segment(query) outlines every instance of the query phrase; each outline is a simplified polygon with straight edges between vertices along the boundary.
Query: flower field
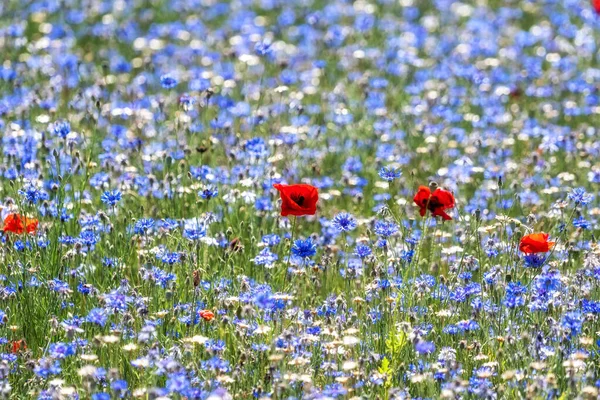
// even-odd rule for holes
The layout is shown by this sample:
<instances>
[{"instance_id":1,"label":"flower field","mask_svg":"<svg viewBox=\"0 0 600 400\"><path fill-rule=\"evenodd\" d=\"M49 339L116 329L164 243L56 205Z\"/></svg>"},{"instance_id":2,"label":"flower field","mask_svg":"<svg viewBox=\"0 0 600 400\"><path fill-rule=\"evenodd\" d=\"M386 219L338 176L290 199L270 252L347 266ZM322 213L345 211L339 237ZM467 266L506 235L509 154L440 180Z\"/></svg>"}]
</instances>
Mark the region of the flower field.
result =
<instances>
[{"instance_id":1,"label":"flower field","mask_svg":"<svg viewBox=\"0 0 600 400\"><path fill-rule=\"evenodd\" d=\"M247 399L299 400L364 399L595 399L600 397L600 1L594 0L330 0L2 0L0 8L0 399L189 399L216 400Z\"/></svg>"}]
</instances>

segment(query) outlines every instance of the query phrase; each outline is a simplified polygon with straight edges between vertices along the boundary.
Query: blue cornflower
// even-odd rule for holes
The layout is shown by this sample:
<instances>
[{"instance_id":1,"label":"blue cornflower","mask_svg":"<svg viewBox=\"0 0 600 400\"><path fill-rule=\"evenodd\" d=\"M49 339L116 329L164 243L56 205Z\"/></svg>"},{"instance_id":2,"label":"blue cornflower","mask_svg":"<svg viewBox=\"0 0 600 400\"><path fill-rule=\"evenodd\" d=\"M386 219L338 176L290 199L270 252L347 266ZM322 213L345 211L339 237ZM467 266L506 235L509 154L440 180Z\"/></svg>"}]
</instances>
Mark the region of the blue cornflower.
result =
<instances>
[{"instance_id":1,"label":"blue cornflower","mask_svg":"<svg viewBox=\"0 0 600 400\"><path fill-rule=\"evenodd\" d=\"M534 281L534 287L538 294L545 294L556 291L560 290L563 284L561 280L561 276L559 271L555 270L551 270L543 273L537 276Z\"/></svg>"},{"instance_id":2,"label":"blue cornflower","mask_svg":"<svg viewBox=\"0 0 600 400\"><path fill-rule=\"evenodd\" d=\"M178 372L177 373L170 375L167 380L166 384L166 388L171 392L181 393L188 389L190 385L189 380L184 373Z\"/></svg>"},{"instance_id":3,"label":"blue cornflower","mask_svg":"<svg viewBox=\"0 0 600 400\"><path fill-rule=\"evenodd\" d=\"M177 79L175 78L170 74L165 74L160 77L160 82L162 87L166 89L171 89L175 87L178 83Z\"/></svg>"},{"instance_id":4,"label":"blue cornflower","mask_svg":"<svg viewBox=\"0 0 600 400\"><path fill-rule=\"evenodd\" d=\"M492 258L498 256L499 252L496 248L491 246L487 246L485 249L485 253L487 257Z\"/></svg>"},{"instance_id":5,"label":"blue cornflower","mask_svg":"<svg viewBox=\"0 0 600 400\"><path fill-rule=\"evenodd\" d=\"M275 246L279 244L281 240L280 236L276 234L267 234L262 237L262 243L266 244L268 246Z\"/></svg>"},{"instance_id":6,"label":"blue cornflower","mask_svg":"<svg viewBox=\"0 0 600 400\"><path fill-rule=\"evenodd\" d=\"M25 249L29 247L24 242L20 240L16 240L13 246L13 247L15 250L20 252L25 250ZM29 243L28 241L27 243Z\"/></svg>"},{"instance_id":7,"label":"blue cornflower","mask_svg":"<svg viewBox=\"0 0 600 400\"><path fill-rule=\"evenodd\" d=\"M60 374L62 370L60 364L58 360L53 360L49 358L42 358L34 368L34 373L38 376L42 378L46 378L52 375Z\"/></svg>"},{"instance_id":8,"label":"blue cornflower","mask_svg":"<svg viewBox=\"0 0 600 400\"><path fill-rule=\"evenodd\" d=\"M450 324L446 326L445 326L442 331L445 333L453 335L458 333L459 332L459 328L455 325L454 324Z\"/></svg>"},{"instance_id":9,"label":"blue cornflower","mask_svg":"<svg viewBox=\"0 0 600 400\"><path fill-rule=\"evenodd\" d=\"M53 133L57 136L64 138L71 132L71 127L69 122L64 120L55 121L52 127L52 133Z\"/></svg>"},{"instance_id":10,"label":"blue cornflower","mask_svg":"<svg viewBox=\"0 0 600 400\"><path fill-rule=\"evenodd\" d=\"M217 356L215 356L210 359L205 361L202 361L201 364L202 369L209 369L226 373L230 371L231 370L229 362Z\"/></svg>"},{"instance_id":11,"label":"blue cornflower","mask_svg":"<svg viewBox=\"0 0 600 400\"><path fill-rule=\"evenodd\" d=\"M410 249L406 250L402 250L400 254L400 256L401 260L407 263L411 263L415 254L415 250L413 249Z\"/></svg>"},{"instance_id":12,"label":"blue cornflower","mask_svg":"<svg viewBox=\"0 0 600 400\"><path fill-rule=\"evenodd\" d=\"M76 352L76 347L70 343L66 343L59 342L50 344L48 351L52 358L57 359L62 359L75 354Z\"/></svg>"},{"instance_id":13,"label":"blue cornflower","mask_svg":"<svg viewBox=\"0 0 600 400\"><path fill-rule=\"evenodd\" d=\"M113 391L126 391L128 387L128 385L127 381L120 379L113 381L110 386Z\"/></svg>"},{"instance_id":14,"label":"blue cornflower","mask_svg":"<svg viewBox=\"0 0 600 400\"><path fill-rule=\"evenodd\" d=\"M204 343L206 349L213 353L217 352L221 352L225 350L226 346L225 342L222 340L215 340L211 339L207 341Z\"/></svg>"},{"instance_id":15,"label":"blue cornflower","mask_svg":"<svg viewBox=\"0 0 600 400\"><path fill-rule=\"evenodd\" d=\"M269 155L269 151L266 143L263 138L258 137L254 138L248 140L245 144L245 148L248 153L257 157L265 157Z\"/></svg>"},{"instance_id":16,"label":"blue cornflower","mask_svg":"<svg viewBox=\"0 0 600 400\"><path fill-rule=\"evenodd\" d=\"M122 195L120 191L116 190L111 190L113 191L106 191L102 194L101 199L103 203L113 207L119 202L121 201L122 197Z\"/></svg>"},{"instance_id":17,"label":"blue cornflower","mask_svg":"<svg viewBox=\"0 0 600 400\"><path fill-rule=\"evenodd\" d=\"M345 212L336 215L333 219L333 225L337 230L342 231L350 231L356 228L357 224L356 220L353 216Z\"/></svg>"},{"instance_id":18,"label":"blue cornflower","mask_svg":"<svg viewBox=\"0 0 600 400\"><path fill-rule=\"evenodd\" d=\"M587 230L591 228L592 224L582 216L579 216L579 217L573 220L573 225L578 228L585 230Z\"/></svg>"},{"instance_id":19,"label":"blue cornflower","mask_svg":"<svg viewBox=\"0 0 600 400\"><path fill-rule=\"evenodd\" d=\"M526 287L520 282L509 282L506 288L506 291L507 295L513 296L522 295L526 293L527 291L527 287Z\"/></svg>"},{"instance_id":20,"label":"blue cornflower","mask_svg":"<svg viewBox=\"0 0 600 400\"><path fill-rule=\"evenodd\" d=\"M111 395L109 393L103 392L97 392L99 393L94 393L92 396L92 400L109 400L111 399Z\"/></svg>"},{"instance_id":21,"label":"blue cornflower","mask_svg":"<svg viewBox=\"0 0 600 400\"><path fill-rule=\"evenodd\" d=\"M208 185L202 190L198 192L199 196L204 199L209 200L217 196L218 196L218 189L212 185Z\"/></svg>"},{"instance_id":22,"label":"blue cornflower","mask_svg":"<svg viewBox=\"0 0 600 400\"><path fill-rule=\"evenodd\" d=\"M165 252L159 257L161 261L167 264L171 265L177 263L181 260L181 256L180 253L176 252Z\"/></svg>"},{"instance_id":23,"label":"blue cornflower","mask_svg":"<svg viewBox=\"0 0 600 400\"><path fill-rule=\"evenodd\" d=\"M434 343L425 341L419 341L415 346L415 348L416 352L422 355L425 354L430 354L434 352L436 347Z\"/></svg>"},{"instance_id":24,"label":"blue cornflower","mask_svg":"<svg viewBox=\"0 0 600 400\"><path fill-rule=\"evenodd\" d=\"M196 102L195 98L187 94L184 94L180 96L179 101L180 105L182 106L184 110L188 111L193 108Z\"/></svg>"},{"instance_id":25,"label":"blue cornflower","mask_svg":"<svg viewBox=\"0 0 600 400\"><path fill-rule=\"evenodd\" d=\"M414 237L410 237L410 238L405 239L406 243L411 247L409 248L415 248L418 243L419 241L420 240Z\"/></svg>"},{"instance_id":26,"label":"blue cornflower","mask_svg":"<svg viewBox=\"0 0 600 400\"><path fill-rule=\"evenodd\" d=\"M591 313L596 314L600 313L600 302L586 299L582 299L582 311L585 313Z\"/></svg>"},{"instance_id":27,"label":"blue cornflower","mask_svg":"<svg viewBox=\"0 0 600 400\"><path fill-rule=\"evenodd\" d=\"M104 327L108 319L108 318L107 314L105 310L101 308L95 308L91 310L86 318L87 323L88 322L93 323L101 326Z\"/></svg>"},{"instance_id":28,"label":"blue cornflower","mask_svg":"<svg viewBox=\"0 0 600 400\"><path fill-rule=\"evenodd\" d=\"M376 283L378 288L383 290L388 289L391 287L391 284L389 280L387 279L378 279Z\"/></svg>"},{"instance_id":29,"label":"blue cornflower","mask_svg":"<svg viewBox=\"0 0 600 400\"><path fill-rule=\"evenodd\" d=\"M389 182L390 182L398 178L402 175L402 173L399 168L386 167L382 167L379 171L379 176L383 179Z\"/></svg>"},{"instance_id":30,"label":"blue cornflower","mask_svg":"<svg viewBox=\"0 0 600 400\"><path fill-rule=\"evenodd\" d=\"M459 286L449 294L449 299L456 302L462 302L466 301L467 297L467 294L464 288Z\"/></svg>"},{"instance_id":31,"label":"blue cornflower","mask_svg":"<svg viewBox=\"0 0 600 400\"><path fill-rule=\"evenodd\" d=\"M90 284L86 284L82 282L80 282L77 286L77 288L78 292L83 293L81 294L87 295L91 294L93 291L93 286Z\"/></svg>"},{"instance_id":32,"label":"blue cornflower","mask_svg":"<svg viewBox=\"0 0 600 400\"><path fill-rule=\"evenodd\" d=\"M391 222L383 221L376 221L375 224L374 228L374 232L378 235L384 237L388 237L394 234L398 231L398 227L395 223Z\"/></svg>"},{"instance_id":33,"label":"blue cornflower","mask_svg":"<svg viewBox=\"0 0 600 400\"><path fill-rule=\"evenodd\" d=\"M158 223L159 227L164 230L169 231L176 229L179 227L179 222L173 219L168 218L166 219L160 220Z\"/></svg>"},{"instance_id":34,"label":"blue cornflower","mask_svg":"<svg viewBox=\"0 0 600 400\"><path fill-rule=\"evenodd\" d=\"M360 244L355 247L355 249L354 253L357 257L361 258L365 258L372 254L372 251L370 247L365 245L360 245Z\"/></svg>"},{"instance_id":35,"label":"blue cornflower","mask_svg":"<svg viewBox=\"0 0 600 400\"><path fill-rule=\"evenodd\" d=\"M49 288L54 291L61 294L66 294L70 292L70 289L69 284L58 279L54 279L49 282L48 283Z\"/></svg>"},{"instance_id":36,"label":"blue cornflower","mask_svg":"<svg viewBox=\"0 0 600 400\"><path fill-rule=\"evenodd\" d=\"M468 282L469 281L472 279L472 273L468 271L467 271L460 273L458 276L458 278Z\"/></svg>"},{"instance_id":37,"label":"blue cornflower","mask_svg":"<svg viewBox=\"0 0 600 400\"><path fill-rule=\"evenodd\" d=\"M151 218L142 218L137 221L136 222L134 226L134 233L136 234L143 235L145 234L154 227L155 221Z\"/></svg>"},{"instance_id":38,"label":"blue cornflower","mask_svg":"<svg viewBox=\"0 0 600 400\"><path fill-rule=\"evenodd\" d=\"M183 236L188 239L194 241L196 241L206 236L206 228L204 224L202 223L197 223L195 224L189 224L191 225L185 227L184 229Z\"/></svg>"},{"instance_id":39,"label":"blue cornflower","mask_svg":"<svg viewBox=\"0 0 600 400\"><path fill-rule=\"evenodd\" d=\"M525 300L524 295L528 289L519 282L515 283L516 282L510 282L506 288L506 295L504 301L503 299L503 304L508 308L515 308L521 306L525 304Z\"/></svg>"},{"instance_id":40,"label":"blue cornflower","mask_svg":"<svg viewBox=\"0 0 600 400\"><path fill-rule=\"evenodd\" d=\"M26 201L31 204L35 204L39 201L47 200L49 198L47 194L33 185L32 184L28 184L21 188L18 193L25 198Z\"/></svg>"},{"instance_id":41,"label":"blue cornflower","mask_svg":"<svg viewBox=\"0 0 600 400\"><path fill-rule=\"evenodd\" d=\"M166 288L170 282L176 280L176 275L172 273L164 271L157 267L153 267L150 271L146 270L144 274L144 280L149 279L155 282L155 283L163 288Z\"/></svg>"},{"instance_id":42,"label":"blue cornflower","mask_svg":"<svg viewBox=\"0 0 600 400\"><path fill-rule=\"evenodd\" d=\"M278 256L278 255L271 252L269 248L265 247L253 260L256 265L265 265L269 266L273 265L276 260L277 262Z\"/></svg>"},{"instance_id":43,"label":"blue cornflower","mask_svg":"<svg viewBox=\"0 0 600 400\"><path fill-rule=\"evenodd\" d=\"M583 319L582 314L578 311L573 311L564 315L561 322L561 326L569 333L569 336L577 335L581 332L583 324Z\"/></svg>"},{"instance_id":44,"label":"blue cornflower","mask_svg":"<svg viewBox=\"0 0 600 400\"><path fill-rule=\"evenodd\" d=\"M295 241L291 249L293 255L299 257L304 258L313 257L316 253L316 244L309 238L305 240L300 239Z\"/></svg>"},{"instance_id":45,"label":"blue cornflower","mask_svg":"<svg viewBox=\"0 0 600 400\"><path fill-rule=\"evenodd\" d=\"M76 240L76 242L91 248L93 248L98 241L100 240L100 236L90 229L86 229L81 231L79 236Z\"/></svg>"},{"instance_id":46,"label":"blue cornflower","mask_svg":"<svg viewBox=\"0 0 600 400\"><path fill-rule=\"evenodd\" d=\"M259 211L270 211L274 208L273 207L271 200L269 197L261 197L256 199L255 204L255 208Z\"/></svg>"},{"instance_id":47,"label":"blue cornflower","mask_svg":"<svg viewBox=\"0 0 600 400\"><path fill-rule=\"evenodd\" d=\"M545 261L546 261L546 257L542 255L534 253L530 254L528 254L524 256L524 262L525 262L524 266L527 268L538 268L544 265Z\"/></svg>"},{"instance_id":48,"label":"blue cornflower","mask_svg":"<svg viewBox=\"0 0 600 400\"><path fill-rule=\"evenodd\" d=\"M464 332L467 331L474 331L479 330L480 326L479 325L476 321L469 319L471 320L463 320L456 323L457 328Z\"/></svg>"},{"instance_id":49,"label":"blue cornflower","mask_svg":"<svg viewBox=\"0 0 600 400\"><path fill-rule=\"evenodd\" d=\"M112 290L114 291L108 293L103 296L106 307L111 310L115 312L124 312L128 309L128 305L134 300L130 296L120 293L116 290Z\"/></svg>"},{"instance_id":50,"label":"blue cornflower","mask_svg":"<svg viewBox=\"0 0 600 400\"><path fill-rule=\"evenodd\" d=\"M595 197L591 194L587 193L585 189L583 188L574 188L568 195L568 199L574 202L575 204L579 205L586 205L590 203L594 198Z\"/></svg>"},{"instance_id":51,"label":"blue cornflower","mask_svg":"<svg viewBox=\"0 0 600 400\"><path fill-rule=\"evenodd\" d=\"M257 55L261 56L265 56L270 54L272 52L271 43L270 43L266 41L263 41L256 43L255 48L254 48Z\"/></svg>"}]
</instances>

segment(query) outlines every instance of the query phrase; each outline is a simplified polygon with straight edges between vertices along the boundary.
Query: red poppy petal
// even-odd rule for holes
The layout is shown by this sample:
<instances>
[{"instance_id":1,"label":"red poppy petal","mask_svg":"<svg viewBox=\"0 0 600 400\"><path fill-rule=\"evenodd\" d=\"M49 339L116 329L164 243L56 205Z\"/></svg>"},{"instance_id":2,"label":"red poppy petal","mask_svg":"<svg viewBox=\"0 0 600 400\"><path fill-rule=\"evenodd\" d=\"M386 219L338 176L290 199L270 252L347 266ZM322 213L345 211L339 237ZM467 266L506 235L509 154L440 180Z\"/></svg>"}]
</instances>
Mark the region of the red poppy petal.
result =
<instances>
[{"instance_id":1,"label":"red poppy petal","mask_svg":"<svg viewBox=\"0 0 600 400\"><path fill-rule=\"evenodd\" d=\"M444 209L453 208L455 204L455 200L453 194L450 192L445 190L439 189L438 189L432 194L432 198L436 198L437 202L443 205Z\"/></svg>"},{"instance_id":2,"label":"red poppy petal","mask_svg":"<svg viewBox=\"0 0 600 400\"><path fill-rule=\"evenodd\" d=\"M429 188L425 186L419 186L419 188L413 199L416 204L421 207L426 207L427 203L429 200L431 196L431 192Z\"/></svg>"}]
</instances>

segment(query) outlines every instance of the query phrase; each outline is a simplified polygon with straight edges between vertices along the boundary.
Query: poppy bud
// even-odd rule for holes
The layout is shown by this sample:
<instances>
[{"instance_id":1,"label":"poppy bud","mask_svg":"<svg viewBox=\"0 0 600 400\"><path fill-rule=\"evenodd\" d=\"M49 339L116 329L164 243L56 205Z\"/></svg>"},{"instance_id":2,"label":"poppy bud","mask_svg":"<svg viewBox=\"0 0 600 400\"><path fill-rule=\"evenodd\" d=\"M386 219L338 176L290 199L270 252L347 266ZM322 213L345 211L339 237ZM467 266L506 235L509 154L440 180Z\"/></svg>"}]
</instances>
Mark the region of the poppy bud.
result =
<instances>
[{"instance_id":1,"label":"poppy bud","mask_svg":"<svg viewBox=\"0 0 600 400\"><path fill-rule=\"evenodd\" d=\"M237 252L243 249L244 246L242 244L239 237L236 237L229 243L229 247L230 251L235 252Z\"/></svg>"},{"instance_id":2,"label":"poppy bud","mask_svg":"<svg viewBox=\"0 0 600 400\"><path fill-rule=\"evenodd\" d=\"M193 283L194 287L198 287L200 282L200 274L198 270L194 270L193 273Z\"/></svg>"}]
</instances>

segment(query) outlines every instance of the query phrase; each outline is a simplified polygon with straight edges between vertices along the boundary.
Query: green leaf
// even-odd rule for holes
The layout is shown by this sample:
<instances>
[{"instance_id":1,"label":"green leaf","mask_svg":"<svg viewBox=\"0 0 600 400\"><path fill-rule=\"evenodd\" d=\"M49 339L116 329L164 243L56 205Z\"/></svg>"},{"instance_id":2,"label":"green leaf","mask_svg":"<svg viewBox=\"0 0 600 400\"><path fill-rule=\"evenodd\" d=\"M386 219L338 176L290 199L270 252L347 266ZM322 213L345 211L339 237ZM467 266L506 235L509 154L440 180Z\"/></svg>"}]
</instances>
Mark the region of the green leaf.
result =
<instances>
[{"instance_id":1,"label":"green leaf","mask_svg":"<svg viewBox=\"0 0 600 400\"><path fill-rule=\"evenodd\" d=\"M401 330L397 330L391 333L389 339L386 340L386 346L387 350L394 358L400 356L400 353L407 343L407 338L405 332Z\"/></svg>"},{"instance_id":2,"label":"green leaf","mask_svg":"<svg viewBox=\"0 0 600 400\"><path fill-rule=\"evenodd\" d=\"M379 373L384 374L388 374L391 372L390 363L389 359L386 357L383 358L380 368L378 370Z\"/></svg>"}]
</instances>

